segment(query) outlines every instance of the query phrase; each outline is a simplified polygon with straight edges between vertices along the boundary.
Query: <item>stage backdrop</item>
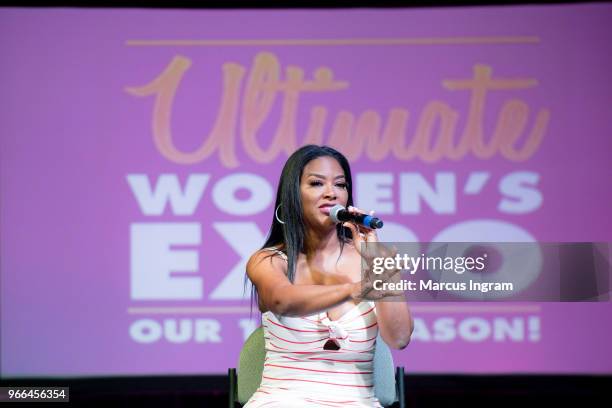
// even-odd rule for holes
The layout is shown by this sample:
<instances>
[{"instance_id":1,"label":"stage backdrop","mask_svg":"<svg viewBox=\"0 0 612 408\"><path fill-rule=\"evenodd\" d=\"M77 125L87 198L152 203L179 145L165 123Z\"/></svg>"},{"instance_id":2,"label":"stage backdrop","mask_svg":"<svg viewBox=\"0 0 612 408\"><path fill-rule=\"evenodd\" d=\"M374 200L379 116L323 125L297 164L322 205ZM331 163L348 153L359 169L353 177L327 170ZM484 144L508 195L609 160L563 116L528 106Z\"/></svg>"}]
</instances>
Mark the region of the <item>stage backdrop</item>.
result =
<instances>
[{"instance_id":1,"label":"stage backdrop","mask_svg":"<svg viewBox=\"0 0 612 408\"><path fill-rule=\"evenodd\" d=\"M258 313L249 314L249 290L243 291L246 258L263 243L272 218L275 192L281 167L291 152L305 143L328 144L347 154L353 166L356 205L376 211L386 222L381 239L409 241L612 241L611 76L611 4L394 10L200 10L0 9L1 147L1 368L3 377L169 374L222 374L236 363L243 340L258 323ZM411 345L394 356L411 373L612 373L611 303L412 303L416 326Z\"/></svg>"}]
</instances>

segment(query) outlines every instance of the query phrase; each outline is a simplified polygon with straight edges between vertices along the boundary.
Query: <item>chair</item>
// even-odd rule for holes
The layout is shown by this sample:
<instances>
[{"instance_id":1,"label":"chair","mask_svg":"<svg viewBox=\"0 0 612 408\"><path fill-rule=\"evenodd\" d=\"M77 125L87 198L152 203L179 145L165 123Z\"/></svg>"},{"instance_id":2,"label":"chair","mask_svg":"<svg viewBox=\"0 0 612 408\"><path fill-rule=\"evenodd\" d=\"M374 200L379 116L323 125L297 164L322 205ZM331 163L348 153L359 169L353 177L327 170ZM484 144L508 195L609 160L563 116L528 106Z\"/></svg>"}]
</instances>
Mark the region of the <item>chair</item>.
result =
<instances>
[{"instance_id":1,"label":"chair","mask_svg":"<svg viewBox=\"0 0 612 408\"><path fill-rule=\"evenodd\" d=\"M235 408L237 403L241 406L247 402L260 385L265 355L265 346L263 328L259 327L247 339L241 351L237 368L229 368L228 373L230 387L229 392L229 408ZM383 406L387 407L397 403L400 408L405 408L404 389L404 367L394 368L393 359L389 348L379 335L376 342L376 349L374 355L374 389L375 395Z\"/></svg>"}]
</instances>

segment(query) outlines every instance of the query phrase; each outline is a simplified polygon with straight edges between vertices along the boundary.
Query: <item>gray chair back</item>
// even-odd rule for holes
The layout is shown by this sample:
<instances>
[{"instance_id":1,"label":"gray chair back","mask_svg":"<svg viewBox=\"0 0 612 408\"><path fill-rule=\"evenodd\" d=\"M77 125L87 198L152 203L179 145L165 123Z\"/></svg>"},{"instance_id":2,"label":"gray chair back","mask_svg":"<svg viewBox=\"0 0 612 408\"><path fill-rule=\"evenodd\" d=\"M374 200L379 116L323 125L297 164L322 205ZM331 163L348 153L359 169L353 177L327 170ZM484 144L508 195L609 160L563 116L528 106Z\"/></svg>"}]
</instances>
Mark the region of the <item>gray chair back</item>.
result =
<instances>
[{"instance_id":1,"label":"gray chair back","mask_svg":"<svg viewBox=\"0 0 612 408\"><path fill-rule=\"evenodd\" d=\"M395 367L390 349L379 334L376 340L376 347L374 355L374 391L375 395L382 405L386 407L391 405L397 400L396 389Z\"/></svg>"}]
</instances>

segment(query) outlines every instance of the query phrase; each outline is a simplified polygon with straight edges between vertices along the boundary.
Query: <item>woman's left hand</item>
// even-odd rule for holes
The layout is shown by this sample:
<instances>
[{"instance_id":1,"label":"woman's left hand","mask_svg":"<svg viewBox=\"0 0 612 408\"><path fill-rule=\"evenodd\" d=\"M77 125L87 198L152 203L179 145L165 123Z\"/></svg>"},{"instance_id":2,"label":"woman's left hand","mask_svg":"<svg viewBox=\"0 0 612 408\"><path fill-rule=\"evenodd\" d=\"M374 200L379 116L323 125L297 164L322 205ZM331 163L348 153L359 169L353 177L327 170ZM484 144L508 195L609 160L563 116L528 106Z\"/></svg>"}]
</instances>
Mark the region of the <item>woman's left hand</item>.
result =
<instances>
[{"instance_id":1,"label":"woman's left hand","mask_svg":"<svg viewBox=\"0 0 612 408\"><path fill-rule=\"evenodd\" d=\"M341 225L351 230L353 238L353 244L357 251L366 261L369 265L372 258L378 256L382 256L382 254L378 253L382 249L387 247L378 244L378 237L375 229L368 228L368 227L351 222L345 222ZM351 213L368 214L360 209L355 207L350 206L346 209ZM373 209L369 214L371 216L375 215ZM367 245L371 243L375 245Z\"/></svg>"},{"instance_id":2,"label":"woman's left hand","mask_svg":"<svg viewBox=\"0 0 612 408\"><path fill-rule=\"evenodd\" d=\"M376 234L376 230L367 227L363 225L359 225L355 223L351 222L344 222L343 226L351 230L353 234L353 242L357 251L361 254L361 244L371 242L378 242L378 237ZM346 208L350 214L366 214L366 212L356 207L350 206ZM372 210L369 215L374 215L374 210Z\"/></svg>"},{"instance_id":3,"label":"woman's left hand","mask_svg":"<svg viewBox=\"0 0 612 408\"><path fill-rule=\"evenodd\" d=\"M397 252L395 248L391 249L379 242L377 237L376 230L350 222L344 222L343 226L351 230L353 238L353 245L363 260L362 273L362 287L365 297L378 297L395 296L399 293L386 293L386 291L376 291L376 293L371 293L373 288L372 284L376 280L381 280L387 282L395 281L400 278L399 269L387 270L381 274L373 275L373 264L375 258L381 258L394 257ZM348 211L352 213L356 213L367 214L363 211L354 207L349 207ZM375 211L371 211L369 215L373 215Z\"/></svg>"}]
</instances>

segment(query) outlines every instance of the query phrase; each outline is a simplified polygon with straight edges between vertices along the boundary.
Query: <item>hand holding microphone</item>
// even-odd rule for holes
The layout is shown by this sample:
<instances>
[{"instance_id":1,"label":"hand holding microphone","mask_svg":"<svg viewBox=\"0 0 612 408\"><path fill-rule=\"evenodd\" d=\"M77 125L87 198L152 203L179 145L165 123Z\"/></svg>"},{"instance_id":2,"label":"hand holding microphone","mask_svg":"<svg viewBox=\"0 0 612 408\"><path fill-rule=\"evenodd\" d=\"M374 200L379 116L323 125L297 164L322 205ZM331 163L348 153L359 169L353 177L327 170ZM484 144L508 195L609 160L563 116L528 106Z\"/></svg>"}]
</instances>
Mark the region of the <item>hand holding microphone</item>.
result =
<instances>
[{"instance_id":1,"label":"hand holding microphone","mask_svg":"<svg viewBox=\"0 0 612 408\"><path fill-rule=\"evenodd\" d=\"M382 247L377 245L378 239L376 229L381 228L383 224L382 220L373 216L374 212L372 210L369 215L354 207L349 206L348 209L340 205L336 205L330 209L329 216L335 222L340 224L351 231L352 239L356 250L365 261L367 265L371 264L373 258L379 256L377 254Z\"/></svg>"},{"instance_id":2,"label":"hand holding microphone","mask_svg":"<svg viewBox=\"0 0 612 408\"><path fill-rule=\"evenodd\" d=\"M377 257L395 257L396 249L390 249L378 242L376 230L383 226L382 220L373 216L373 210L369 215L361 212L357 209L350 207L347 209L341 205L336 205L330 209L329 215L334 222L340 223L351 231L353 243L356 250L363 259L362 268L362 277L361 281L355 284L355 290L351 298L359 301L363 300L376 301L390 297L397 297L403 294L402 290L375 289L375 282L397 282L401 277L399 269L388 271L382 274L374 274L372 271L373 259Z\"/></svg>"},{"instance_id":3,"label":"hand holding microphone","mask_svg":"<svg viewBox=\"0 0 612 408\"><path fill-rule=\"evenodd\" d=\"M351 212L341 205L339 204L331 208L329 212L329 216L331 217L334 222L339 223L349 221L365 227L371 229L379 229L383 227L383 221L378 218L371 215L361 213Z\"/></svg>"}]
</instances>

